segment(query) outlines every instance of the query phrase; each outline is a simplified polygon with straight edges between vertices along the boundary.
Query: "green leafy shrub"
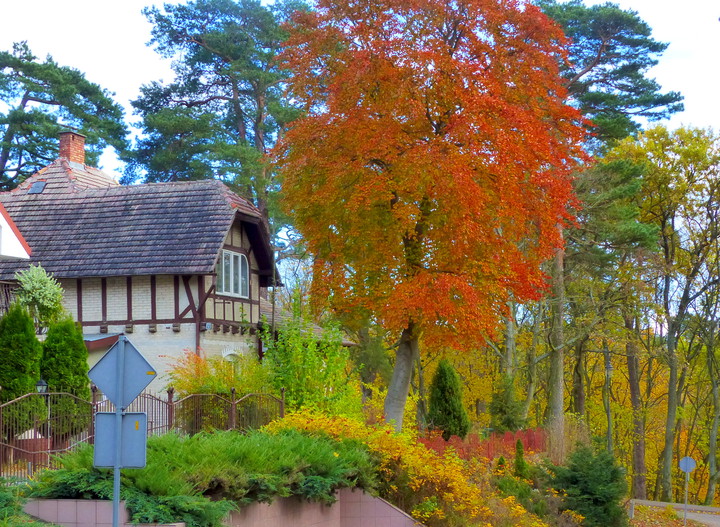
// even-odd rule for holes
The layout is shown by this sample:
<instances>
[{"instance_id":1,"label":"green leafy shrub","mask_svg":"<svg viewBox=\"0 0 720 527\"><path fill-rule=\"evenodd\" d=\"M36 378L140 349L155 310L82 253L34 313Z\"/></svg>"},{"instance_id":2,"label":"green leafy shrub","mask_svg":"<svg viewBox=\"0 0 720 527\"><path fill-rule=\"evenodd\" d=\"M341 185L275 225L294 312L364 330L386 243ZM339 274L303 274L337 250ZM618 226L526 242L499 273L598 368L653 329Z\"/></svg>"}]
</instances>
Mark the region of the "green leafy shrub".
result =
<instances>
[{"instance_id":1,"label":"green leafy shrub","mask_svg":"<svg viewBox=\"0 0 720 527\"><path fill-rule=\"evenodd\" d=\"M63 312L62 302L63 296L63 290L59 283L38 264L37 266L30 265L28 269L15 274L15 278L18 282L18 287L15 292L15 296L18 303L26 308L35 321L36 328L38 333L60 317Z\"/></svg>"},{"instance_id":2,"label":"green leafy shrub","mask_svg":"<svg viewBox=\"0 0 720 527\"><path fill-rule=\"evenodd\" d=\"M618 466L614 457L605 450L594 452L591 448L583 446L579 448L570 455L568 465L554 468L555 476L552 481L552 487L564 494L564 508L574 511L585 517L584 525L602 527L619 527L627 525L626 514L620 503L627 490L624 470Z\"/></svg>"},{"instance_id":3,"label":"green leafy shrub","mask_svg":"<svg viewBox=\"0 0 720 527\"><path fill-rule=\"evenodd\" d=\"M304 319L296 302L292 318L286 321L279 330L275 339L268 324L262 334L263 347L265 351L263 362L268 369L270 380L277 392L281 389L285 389L286 408L291 411L307 408L317 409L331 414L362 417L362 400L359 377L351 362L349 352L342 344L342 335L338 329L331 327L316 333L310 321Z\"/></svg>"},{"instance_id":4,"label":"green leafy shrub","mask_svg":"<svg viewBox=\"0 0 720 527\"><path fill-rule=\"evenodd\" d=\"M233 432L203 433L188 437L169 434L148 439L147 465L144 469L124 470L122 476L122 494L134 522L168 522L185 521L189 527L219 527L222 517L233 507L254 502L272 502L276 497L297 496L313 501L333 503L335 490L344 487L359 487L371 490L376 486L376 463L365 447L352 440L338 441L327 438L314 438L292 430L275 434L253 431L243 435ZM33 497L58 498L109 499L112 494L112 471L93 468L92 447L86 447L60 458L63 468L41 472L30 493Z\"/></svg>"},{"instance_id":5,"label":"green leafy shrub","mask_svg":"<svg viewBox=\"0 0 720 527\"><path fill-rule=\"evenodd\" d=\"M454 435L465 438L470 429L471 424L467 412L462 403L462 389L459 377L449 361L442 359L439 364L430 387L428 423L431 428L441 430L443 438L447 441Z\"/></svg>"}]
</instances>

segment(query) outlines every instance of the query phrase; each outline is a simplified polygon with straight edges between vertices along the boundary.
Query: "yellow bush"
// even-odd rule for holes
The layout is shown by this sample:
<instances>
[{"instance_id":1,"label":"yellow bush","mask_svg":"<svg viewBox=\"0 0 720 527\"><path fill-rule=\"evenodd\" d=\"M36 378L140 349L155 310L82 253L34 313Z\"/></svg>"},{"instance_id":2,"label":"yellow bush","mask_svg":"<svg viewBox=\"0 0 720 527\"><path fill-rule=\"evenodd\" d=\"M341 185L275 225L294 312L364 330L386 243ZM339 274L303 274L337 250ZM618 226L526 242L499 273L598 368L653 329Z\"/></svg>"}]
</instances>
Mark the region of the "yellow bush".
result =
<instances>
[{"instance_id":1,"label":"yellow bush","mask_svg":"<svg viewBox=\"0 0 720 527\"><path fill-rule=\"evenodd\" d=\"M395 433L391 427L384 425L367 426L359 421L341 417L332 417L316 413L295 413L266 426L265 430L271 432L292 428L312 434L328 435L334 438L354 439L366 445L380 460L380 495L409 513L418 520L430 526L495 525L505 525L541 527L545 525L515 502L507 503L486 488L474 484L467 466L450 450L441 456L418 442L411 433Z\"/></svg>"}]
</instances>

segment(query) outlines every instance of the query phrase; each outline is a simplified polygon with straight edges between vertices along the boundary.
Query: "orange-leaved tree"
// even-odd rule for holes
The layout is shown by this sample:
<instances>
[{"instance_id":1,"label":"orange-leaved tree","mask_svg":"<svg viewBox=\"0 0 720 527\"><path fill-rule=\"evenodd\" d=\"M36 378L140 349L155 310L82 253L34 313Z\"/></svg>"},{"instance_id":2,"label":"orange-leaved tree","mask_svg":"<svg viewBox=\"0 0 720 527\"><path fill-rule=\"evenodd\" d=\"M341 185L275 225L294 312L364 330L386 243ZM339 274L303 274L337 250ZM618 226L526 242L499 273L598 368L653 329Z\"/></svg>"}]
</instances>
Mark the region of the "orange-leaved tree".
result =
<instances>
[{"instance_id":1,"label":"orange-leaved tree","mask_svg":"<svg viewBox=\"0 0 720 527\"><path fill-rule=\"evenodd\" d=\"M412 368L419 345L461 348L476 344L493 331L511 293L515 299L532 298L545 282L539 266L560 243L558 224L563 222L571 193L569 173L580 154L579 115L564 103L566 97L557 69L563 45L563 34L532 4L510 0L316 0L317 11L296 13L281 60L291 72L291 95L305 107L305 116L293 122L275 152L283 174L284 199L314 258L313 294L341 313L373 318L398 335L395 366L385 403L385 418L400 429Z\"/></svg>"}]
</instances>

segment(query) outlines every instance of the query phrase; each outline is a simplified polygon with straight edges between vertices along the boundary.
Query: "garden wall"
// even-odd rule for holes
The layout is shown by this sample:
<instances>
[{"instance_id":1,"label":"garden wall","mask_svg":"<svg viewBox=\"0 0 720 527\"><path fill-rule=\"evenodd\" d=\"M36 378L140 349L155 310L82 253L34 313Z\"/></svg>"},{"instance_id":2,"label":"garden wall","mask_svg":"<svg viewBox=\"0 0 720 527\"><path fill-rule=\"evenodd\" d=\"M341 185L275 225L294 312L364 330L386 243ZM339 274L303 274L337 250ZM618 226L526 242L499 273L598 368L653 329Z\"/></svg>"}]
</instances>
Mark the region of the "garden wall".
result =
<instances>
[{"instance_id":1,"label":"garden wall","mask_svg":"<svg viewBox=\"0 0 720 527\"><path fill-rule=\"evenodd\" d=\"M296 527L413 527L419 524L402 511L381 499L365 494L362 490L342 489L337 493L338 501L332 506L302 501L298 498L281 498L268 505L259 503L253 504L231 513L224 524L229 527L285 527L289 525ZM36 518L66 527L112 527L112 503L108 501L92 500L30 500L25 507L25 511ZM132 527L123 506L122 511L124 515L121 519L123 527ZM169 524L179 527L185 524ZM155 527L162 527L158 524L151 524Z\"/></svg>"}]
</instances>

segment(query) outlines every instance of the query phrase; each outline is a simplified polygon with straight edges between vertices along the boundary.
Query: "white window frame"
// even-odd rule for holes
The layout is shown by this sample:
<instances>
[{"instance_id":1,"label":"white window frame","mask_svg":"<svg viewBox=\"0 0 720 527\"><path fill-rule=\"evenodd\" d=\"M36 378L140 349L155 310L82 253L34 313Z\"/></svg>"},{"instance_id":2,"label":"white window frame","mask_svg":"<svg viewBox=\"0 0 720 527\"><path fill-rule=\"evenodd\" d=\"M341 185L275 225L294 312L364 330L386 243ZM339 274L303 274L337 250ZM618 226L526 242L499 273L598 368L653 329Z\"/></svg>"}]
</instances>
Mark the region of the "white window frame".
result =
<instances>
[{"instance_id":1,"label":"white window frame","mask_svg":"<svg viewBox=\"0 0 720 527\"><path fill-rule=\"evenodd\" d=\"M234 251L222 249L216 268L217 279L216 280L216 290L218 294L243 298L250 298L250 270L248 258L245 254Z\"/></svg>"}]
</instances>

